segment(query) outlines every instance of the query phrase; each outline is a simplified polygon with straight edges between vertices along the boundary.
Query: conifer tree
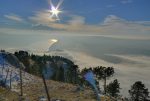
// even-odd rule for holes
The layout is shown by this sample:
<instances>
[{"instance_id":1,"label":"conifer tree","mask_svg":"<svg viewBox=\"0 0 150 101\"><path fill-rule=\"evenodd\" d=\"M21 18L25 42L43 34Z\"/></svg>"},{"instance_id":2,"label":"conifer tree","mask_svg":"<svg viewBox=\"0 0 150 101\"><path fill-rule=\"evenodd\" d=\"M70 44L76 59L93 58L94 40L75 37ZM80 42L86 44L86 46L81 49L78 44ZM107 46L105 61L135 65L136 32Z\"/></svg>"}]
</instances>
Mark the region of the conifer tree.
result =
<instances>
[{"instance_id":1,"label":"conifer tree","mask_svg":"<svg viewBox=\"0 0 150 101\"><path fill-rule=\"evenodd\" d=\"M140 81L135 82L133 85L132 84L130 91L129 89L130 99L133 101L150 101L150 99L148 98L150 98L148 89L146 88L144 84Z\"/></svg>"},{"instance_id":2,"label":"conifer tree","mask_svg":"<svg viewBox=\"0 0 150 101\"><path fill-rule=\"evenodd\" d=\"M116 97L120 95L117 93L120 93L120 88L121 90L120 85L120 84L116 78L113 82L109 83L109 85L107 85L106 90L109 95L113 97Z\"/></svg>"}]
</instances>

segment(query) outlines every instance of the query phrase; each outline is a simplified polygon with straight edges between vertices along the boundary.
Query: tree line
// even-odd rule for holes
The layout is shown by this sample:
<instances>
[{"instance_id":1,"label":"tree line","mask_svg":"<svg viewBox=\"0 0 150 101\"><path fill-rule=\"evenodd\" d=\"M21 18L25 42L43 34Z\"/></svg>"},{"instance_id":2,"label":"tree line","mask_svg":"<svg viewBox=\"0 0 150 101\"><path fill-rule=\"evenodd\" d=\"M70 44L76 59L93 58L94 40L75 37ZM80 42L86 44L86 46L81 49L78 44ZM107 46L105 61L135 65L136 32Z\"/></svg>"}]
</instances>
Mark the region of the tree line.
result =
<instances>
[{"instance_id":1,"label":"tree line","mask_svg":"<svg viewBox=\"0 0 150 101\"><path fill-rule=\"evenodd\" d=\"M77 68L80 68L76 65L70 60L66 58L59 56L55 56L45 55L41 56L33 54L30 55L28 52L24 51L17 51L19 52L15 52L14 55L24 64L26 68L23 70L29 73L34 75L39 76L41 77L44 70L47 69L47 62L51 63L49 65L53 70L53 74L51 78L48 79L50 79L58 81L66 82L71 83L75 83L73 84L77 83L77 81L79 69Z\"/></svg>"}]
</instances>

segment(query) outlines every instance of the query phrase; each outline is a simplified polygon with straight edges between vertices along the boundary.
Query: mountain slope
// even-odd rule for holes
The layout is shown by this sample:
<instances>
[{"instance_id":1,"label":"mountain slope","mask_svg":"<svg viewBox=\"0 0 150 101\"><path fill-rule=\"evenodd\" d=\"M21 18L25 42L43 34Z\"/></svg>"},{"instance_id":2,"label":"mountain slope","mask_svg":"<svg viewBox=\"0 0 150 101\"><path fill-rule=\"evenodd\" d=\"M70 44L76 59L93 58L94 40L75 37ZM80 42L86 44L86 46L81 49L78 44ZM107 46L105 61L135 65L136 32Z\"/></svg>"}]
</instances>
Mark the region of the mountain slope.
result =
<instances>
[{"instance_id":1,"label":"mountain slope","mask_svg":"<svg viewBox=\"0 0 150 101\"><path fill-rule=\"evenodd\" d=\"M15 88L17 87L16 86L20 83L20 74L19 76L20 72L20 69L19 68L15 68L17 67L10 64L10 60L13 64L13 60L14 62L14 63L18 65L19 64L19 60L17 60L17 59L14 55L10 54L12 53L0 52L0 81L4 83L6 87L8 87L9 89L10 85L10 81L11 83L12 90L17 91L19 90ZM31 75L23 71L22 72L23 82L25 83L33 81L34 77ZM21 67L24 67L22 64Z\"/></svg>"}]
</instances>

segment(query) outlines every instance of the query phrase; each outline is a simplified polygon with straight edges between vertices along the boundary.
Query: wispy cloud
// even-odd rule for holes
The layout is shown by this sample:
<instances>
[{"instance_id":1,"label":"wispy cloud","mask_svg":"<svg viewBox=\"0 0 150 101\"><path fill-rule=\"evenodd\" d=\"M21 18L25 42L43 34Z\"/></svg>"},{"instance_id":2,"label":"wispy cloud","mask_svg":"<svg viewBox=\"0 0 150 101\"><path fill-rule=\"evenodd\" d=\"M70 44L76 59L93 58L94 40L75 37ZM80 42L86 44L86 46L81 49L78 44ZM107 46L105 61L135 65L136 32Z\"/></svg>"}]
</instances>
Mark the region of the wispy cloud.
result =
<instances>
[{"instance_id":1,"label":"wispy cloud","mask_svg":"<svg viewBox=\"0 0 150 101\"><path fill-rule=\"evenodd\" d=\"M48 10L42 10L44 11L40 11L36 12L34 16L30 17L29 16L29 20L33 21L34 23L38 24L49 25L47 24L51 22L55 22L55 20L54 19L50 17L50 14Z\"/></svg>"},{"instance_id":2,"label":"wispy cloud","mask_svg":"<svg viewBox=\"0 0 150 101\"><path fill-rule=\"evenodd\" d=\"M35 14L36 15L28 18L37 24L40 24L45 25L52 28L57 29L68 30L72 30L79 31L77 30L83 31L81 30L85 31L88 30L88 31L90 30L94 32L101 32L102 27L105 31L106 27L111 26L120 27L124 28L125 27L130 27L130 29L134 28L138 26L145 27L144 24L148 24L150 22L148 21L134 22L128 21L122 18L120 18L114 15L110 15L106 17L103 23L96 25L94 25L86 24L85 19L85 17L77 15L70 16L70 19L64 23L58 23L54 21L54 20L49 17L50 16L48 12L44 11L40 11ZM150 26L146 26L148 27Z\"/></svg>"},{"instance_id":3,"label":"wispy cloud","mask_svg":"<svg viewBox=\"0 0 150 101\"><path fill-rule=\"evenodd\" d=\"M56 30L69 32L68 31L72 32L85 33L87 34L85 35L102 35L107 37L131 39L150 39L149 30L150 28L149 21L129 21L125 19L118 17L114 15L110 15L106 17L104 21L99 24L92 25L85 22L87 20L85 20L86 18L82 16L77 15L73 15L69 16L70 18L65 23L57 22L50 18L48 13L45 11L39 11L41 12L36 12L35 16L29 17L29 19L37 25L41 25L46 26L50 28Z\"/></svg>"},{"instance_id":4,"label":"wispy cloud","mask_svg":"<svg viewBox=\"0 0 150 101\"><path fill-rule=\"evenodd\" d=\"M5 18L15 21L19 22L23 22L24 20L19 16L14 14L10 14L8 15L4 15Z\"/></svg>"},{"instance_id":5,"label":"wispy cloud","mask_svg":"<svg viewBox=\"0 0 150 101\"><path fill-rule=\"evenodd\" d=\"M40 12L36 12L35 16L29 17L29 19L37 25L37 24L41 25L42 24L43 26L47 26L56 30L60 30L73 31L90 31L88 30L94 31L99 30L95 25L94 27L90 25L86 25L85 22L85 18L81 16L75 15L70 15L70 20L66 21L66 23L59 23L52 19L47 11L38 11Z\"/></svg>"},{"instance_id":6,"label":"wispy cloud","mask_svg":"<svg viewBox=\"0 0 150 101\"><path fill-rule=\"evenodd\" d=\"M114 15L110 15L105 18L104 21L97 24L88 24L85 17L78 15L68 15L69 18L66 20L62 22L60 21L54 21L56 20L51 18L49 13L47 10L43 10L43 11L34 12L36 13L32 16L28 17L28 20L27 20L32 26L34 30L40 30L42 29L46 31L42 31L47 33L46 30L53 29L53 31L58 31L61 33L68 33L71 35L76 35L95 36L99 36L115 38L124 39L144 40L150 40L150 21L129 21L125 19ZM6 18L16 21L21 22L25 20L16 15L5 15ZM14 28L13 32L12 29L2 28L4 29L0 28L1 32L3 31L13 33L14 30L16 33L20 32L20 30L16 30ZM32 28L26 30L29 32L31 32ZM7 31L4 30L7 29ZM15 31L19 31L17 32Z\"/></svg>"}]
</instances>

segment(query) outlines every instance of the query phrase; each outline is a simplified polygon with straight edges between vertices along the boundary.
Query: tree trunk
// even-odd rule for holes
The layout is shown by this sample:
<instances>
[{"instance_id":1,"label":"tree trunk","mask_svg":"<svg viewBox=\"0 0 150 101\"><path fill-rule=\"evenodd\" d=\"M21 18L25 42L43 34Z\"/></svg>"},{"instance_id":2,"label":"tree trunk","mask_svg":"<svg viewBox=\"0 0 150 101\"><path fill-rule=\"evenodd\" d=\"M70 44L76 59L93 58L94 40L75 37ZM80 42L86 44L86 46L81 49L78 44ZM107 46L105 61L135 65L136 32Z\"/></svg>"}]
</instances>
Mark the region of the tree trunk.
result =
<instances>
[{"instance_id":1,"label":"tree trunk","mask_svg":"<svg viewBox=\"0 0 150 101\"><path fill-rule=\"evenodd\" d=\"M139 87L137 92L135 101L139 101Z\"/></svg>"},{"instance_id":2,"label":"tree trunk","mask_svg":"<svg viewBox=\"0 0 150 101\"><path fill-rule=\"evenodd\" d=\"M104 79L104 94L106 94L106 76Z\"/></svg>"},{"instance_id":3,"label":"tree trunk","mask_svg":"<svg viewBox=\"0 0 150 101\"><path fill-rule=\"evenodd\" d=\"M50 97L48 91L48 90L45 79L43 74L42 73L42 77L45 88L48 100L49 101L50 101Z\"/></svg>"}]
</instances>

